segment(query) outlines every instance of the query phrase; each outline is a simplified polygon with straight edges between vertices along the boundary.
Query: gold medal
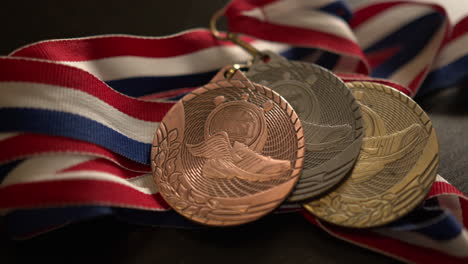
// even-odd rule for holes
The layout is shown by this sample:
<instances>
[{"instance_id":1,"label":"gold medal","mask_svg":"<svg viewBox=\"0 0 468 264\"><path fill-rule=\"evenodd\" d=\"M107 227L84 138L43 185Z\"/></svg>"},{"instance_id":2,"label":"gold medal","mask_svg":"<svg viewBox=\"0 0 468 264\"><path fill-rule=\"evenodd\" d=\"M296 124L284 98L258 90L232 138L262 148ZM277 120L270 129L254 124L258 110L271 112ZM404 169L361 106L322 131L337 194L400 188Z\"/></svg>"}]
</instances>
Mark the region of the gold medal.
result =
<instances>
[{"instance_id":1,"label":"gold medal","mask_svg":"<svg viewBox=\"0 0 468 264\"><path fill-rule=\"evenodd\" d=\"M394 89L384 85L368 82L354 82L346 84L352 91L360 106L363 118L364 136L361 152L349 178L336 189L325 196L304 205L307 210L325 221L342 226L360 228L378 226L391 222L403 216L412 210L423 201L436 177L438 165L438 143L434 128L427 114L410 98Z\"/></svg>"}]
</instances>

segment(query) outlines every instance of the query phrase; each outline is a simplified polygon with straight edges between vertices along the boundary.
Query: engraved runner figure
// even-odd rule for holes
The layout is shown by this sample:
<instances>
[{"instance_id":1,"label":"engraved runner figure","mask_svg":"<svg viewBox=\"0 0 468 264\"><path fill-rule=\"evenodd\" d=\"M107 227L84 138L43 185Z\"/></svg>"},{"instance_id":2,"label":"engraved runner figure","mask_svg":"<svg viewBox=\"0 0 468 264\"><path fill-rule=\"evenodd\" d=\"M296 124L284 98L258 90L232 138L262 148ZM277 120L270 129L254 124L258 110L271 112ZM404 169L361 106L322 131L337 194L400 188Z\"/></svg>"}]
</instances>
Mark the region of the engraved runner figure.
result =
<instances>
[{"instance_id":1,"label":"engraved runner figure","mask_svg":"<svg viewBox=\"0 0 468 264\"><path fill-rule=\"evenodd\" d=\"M187 144L190 153L195 156L207 159L203 165L202 172L205 177L214 178L237 178L249 181L268 181L284 177L291 168L291 162L287 160L279 160L264 156L260 154L263 148L267 135L267 130L265 126L265 118L263 113L272 109L272 102L268 101L264 104L262 109L247 101L249 96L245 93L242 100L234 101L226 103L224 96L219 96L214 99L216 107L209 116L205 125L205 141L198 144Z\"/></svg>"}]
</instances>

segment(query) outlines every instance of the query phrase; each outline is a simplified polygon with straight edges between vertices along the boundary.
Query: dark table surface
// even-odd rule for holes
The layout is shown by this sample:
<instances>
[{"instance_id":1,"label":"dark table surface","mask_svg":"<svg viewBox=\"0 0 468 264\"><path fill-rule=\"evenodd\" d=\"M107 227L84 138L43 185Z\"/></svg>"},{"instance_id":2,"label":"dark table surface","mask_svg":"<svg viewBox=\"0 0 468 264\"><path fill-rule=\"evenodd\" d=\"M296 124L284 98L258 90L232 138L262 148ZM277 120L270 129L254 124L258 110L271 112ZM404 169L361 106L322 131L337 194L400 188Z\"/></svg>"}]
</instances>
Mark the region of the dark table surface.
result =
<instances>
[{"instance_id":1,"label":"dark table surface","mask_svg":"<svg viewBox=\"0 0 468 264\"><path fill-rule=\"evenodd\" d=\"M121 223L109 216L72 225L26 241L10 241L4 233L0 233L0 263L27 263L42 261L68 263L92 263L96 262L119 263L340 263L398 263L397 261L333 238L298 215L277 215L266 217L254 223L239 227L222 229L184 230L179 229L142 227ZM134 1L115 0L91 1L69 1L48 0L44 1L2 1L0 53L5 55L22 45L45 39L77 37L101 34L118 33L153 36L172 34L192 27L206 27L212 13L224 5L224 1L209 0L199 1L160 1L156 0ZM429 114L437 131L440 147L440 174L463 192L468 194L468 82L416 100Z\"/></svg>"}]
</instances>

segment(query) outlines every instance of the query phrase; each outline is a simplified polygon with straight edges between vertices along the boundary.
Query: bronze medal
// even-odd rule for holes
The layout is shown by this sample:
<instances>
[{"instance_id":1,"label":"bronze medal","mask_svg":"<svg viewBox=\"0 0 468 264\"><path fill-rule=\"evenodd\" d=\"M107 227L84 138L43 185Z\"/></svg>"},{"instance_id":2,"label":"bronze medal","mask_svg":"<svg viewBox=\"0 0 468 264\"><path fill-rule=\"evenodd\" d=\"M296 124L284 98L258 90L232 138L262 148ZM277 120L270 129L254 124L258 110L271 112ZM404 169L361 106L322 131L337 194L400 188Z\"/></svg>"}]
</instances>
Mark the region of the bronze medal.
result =
<instances>
[{"instance_id":1,"label":"bronze medal","mask_svg":"<svg viewBox=\"0 0 468 264\"><path fill-rule=\"evenodd\" d=\"M268 88L251 82L239 71L229 67L221 70L211 82L185 96L167 113L155 135L151 154L154 179L162 196L172 208L185 217L202 224L217 226L229 226L250 222L274 210L288 195L293 188L302 170L304 153L304 139L301 123L293 109L283 98Z\"/></svg>"},{"instance_id":2,"label":"bronze medal","mask_svg":"<svg viewBox=\"0 0 468 264\"><path fill-rule=\"evenodd\" d=\"M288 60L271 52L262 52L254 61L245 75L253 81L267 86L281 95L293 106L301 121L304 131L306 146L304 169L300 178L288 201L292 202L305 200L322 194L338 184L351 170L359 154L363 134L361 120L361 115L358 105L349 90L341 80L329 71L317 65L308 63ZM263 62L264 56L268 56L269 62Z\"/></svg>"},{"instance_id":3,"label":"bronze medal","mask_svg":"<svg viewBox=\"0 0 468 264\"><path fill-rule=\"evenodd\" d=\"M435 179L438 166L438 145L435 131L429 118L419 106L409 97L388 86L369 82L353 82L347 84L360 104L365 132L361 152L350 177L334 191L315 201L305 204L306 209L323 220L342 226L358 228L380 226L400 218L412 210L423 201Z\"/></svg>"}]
</instances>

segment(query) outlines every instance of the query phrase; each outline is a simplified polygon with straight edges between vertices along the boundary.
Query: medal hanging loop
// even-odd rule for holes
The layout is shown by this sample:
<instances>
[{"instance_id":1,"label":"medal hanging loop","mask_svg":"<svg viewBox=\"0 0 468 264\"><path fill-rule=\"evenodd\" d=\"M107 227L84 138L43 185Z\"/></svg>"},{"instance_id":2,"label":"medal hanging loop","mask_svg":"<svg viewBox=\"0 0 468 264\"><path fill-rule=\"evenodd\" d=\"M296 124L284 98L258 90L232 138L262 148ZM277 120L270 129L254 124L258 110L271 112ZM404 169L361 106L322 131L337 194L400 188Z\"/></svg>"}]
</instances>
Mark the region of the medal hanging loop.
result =
<instances>
[{"instance_id":1,"label":"medal hanging loop","mask_svg":"<svg viewBox=\"0 0 468 264\"><path fill-rule=\"evenodd\" d=\"M250 44L244 41L240 38L238 34L232 32L228 32L224 35L221 34L217 29L216 25L218 20L222 17L225 10L224 11L224 8L215 12L212 17L210 21L210 30L213 36L217 38L217 39L230 41L234 43L246 51L253 57L255 58L255 57L259 56L263 58L264 54L260 51Z\"/></svg>"},{"instance_id":2,"label":"medal hanging loop","mask_svg":"<svg viewBox=\"0 0 468 264\"><path fill-rule=\"evenodd\" d=\"M227 80L231 80L235 73L240 69L240 65L236 64L234 64L234 65L225 71L224 76Z\"/></svg>"}]
</instances>

